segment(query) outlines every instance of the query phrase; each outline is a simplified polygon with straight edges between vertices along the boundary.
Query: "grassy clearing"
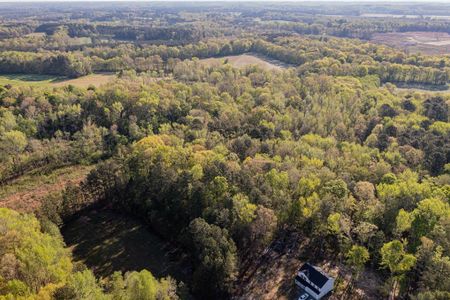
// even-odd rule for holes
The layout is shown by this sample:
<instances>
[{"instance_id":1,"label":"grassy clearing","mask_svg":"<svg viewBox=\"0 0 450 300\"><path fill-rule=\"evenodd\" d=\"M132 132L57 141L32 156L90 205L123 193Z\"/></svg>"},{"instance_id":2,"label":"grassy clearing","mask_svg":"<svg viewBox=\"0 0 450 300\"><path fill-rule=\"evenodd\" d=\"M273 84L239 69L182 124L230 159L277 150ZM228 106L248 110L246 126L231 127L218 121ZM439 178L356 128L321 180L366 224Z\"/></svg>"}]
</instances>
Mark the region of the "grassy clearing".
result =
<instances>
[{"instance_id":1,"label":"grassy clearing","mask_svg":"<svg viewBox=\"0 0 450 300\"><path fill-rule=\"evenodd\" d=\"M42 32L34 32L27 34L26 37L38 37L42 38L46 36L46 33Z\"/></svg>"},{"instance_id":2,"label":"grassy clearing","mask_svg":"<svg viewBox=\"0 0 450 300\"><path fill-rule=\"evenodd\" d=\"M263 57L252 54L243 54L241 55L227 56L219 58L213 58L203 59L199 61L209 66L216 66L227 62L235 67L240 68L245 67L249 65L257 65L262 68L266 70L281 70L288 67L287 65L279 61L273 60Z\"/></svg>"},{"instance_id":3,"label":"grassy clearing","mask_svg":"<svg viewBox=\"0 0 450 300\"><path fill-rule=\"evenodd\" d=\"M139 271L143 269L150 270L157 278L169 275L174 278L185 282L189 277L188 268L182 266L180 258L175 258L171 246L149 231L144 225L134 218L104 208L87 212L78 218L67 223L62 230L65 242L72 250L75 260L82 261L98 276L109 276L115 271Z\"/></svg>"},{"instance_id":4,"label":"grassy clearing","mask_svg":"<svg viewBox=\"0 0 450 300\"><path fill-rule=\"evenodd\" d=\"M104 74L92 74L74 79L70 79L66 77L60 76L41 75L35 74L6 74L0 76L0 85L25 86L48 87L59 87L63 86L72 85L78 87L85 88L92 85L97 87L107 83L116 77L115 74L106 73Z\"/></svg>"},{"instance_id":5,"label":"grassy clearing","mask_svg":"<svg viewBox=\"0 0 450 300\"><path fill-rule=\"evenodd\" d=\"M43 198L51 193L63 190L68 184L77 184L82 181L93 167L94 166L70 166L58 169L46 174L28 174L0 187L0 207L8 207L23 212L31 212L38 208Z\"/></svg>"},{"instance_id":6,"label":"grassy clearing","mask_svg":"<svg viewBox=\"0 0 450 300\"><path fill-rule=\"evenodd\" d=\"M96 87L103 85L107 83L116 77L114 74L108 74L104 73L106 74L92 74L85 76L73 79L68 79L60 81L56 81L52 82L53 87L54 86L60 86L73 85L77 87L81 87L84 88L88 87L92 85Z\"/></svg>"},{"instance_id":7,"label":"grassy clearing","mask_svg":"<svg viewBox=\"0 0 450 300\"><path fill-rule=\"evenodd\" d=\"M61 81L67 79L64 77L52 76L48 75L28 74L6 74L0 76L0 85L5 85L9 84L13 86L46 86L50 85L54 82Z\"/></svg>"}]
</instances>

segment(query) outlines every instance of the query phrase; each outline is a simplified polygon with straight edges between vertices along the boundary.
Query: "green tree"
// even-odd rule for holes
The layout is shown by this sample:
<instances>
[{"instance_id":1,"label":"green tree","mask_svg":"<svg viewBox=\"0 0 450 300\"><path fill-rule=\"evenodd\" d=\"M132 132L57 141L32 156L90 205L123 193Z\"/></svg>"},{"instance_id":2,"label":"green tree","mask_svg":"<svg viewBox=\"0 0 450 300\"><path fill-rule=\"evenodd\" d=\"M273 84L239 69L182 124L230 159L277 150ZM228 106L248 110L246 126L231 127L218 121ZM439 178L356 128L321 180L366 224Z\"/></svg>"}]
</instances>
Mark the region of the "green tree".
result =
<instances>
[{"instance_id":1,"label":"green tree","mask_svg":"<svg viewBox=\"0 0 450 300\"><path fill-rule=\"evenodd\" d=\"M404 274L412 268L416 262L416 258L411 254L405 252L403 243L397 240L392 241L384 244L380 250L381 258L381 266L389 269L393 277L393 283L391 287L390 294L390 298L394 299L396 295L399 281L403 278Z\"/></svg>"},{"instance_id":2,"label":"green tree","mask_svg":"<svg viewBox=\"0 0 450 300\"><path fill-rule=\"evenodd\" d=\"M370 255L368 251L365 247L357 245L353 245L351 249L348 252L346 256L347 258L346 263L352 268L352 272L354 277L354 281L358 279L360 274L364 267L365 263L369 260L370 256Z\"/></svg>"},{"instance_id":3,"label":"green tree","mask_svg":"<svg viewBox=\"0 0 450 300\"><path fill-rule=\"evenodd\" d=\"M99 160L103 154L104 149L104 145L103 138L104 134L103 130L94 124L90 122L84 125L81 131L77 132L74 136L75 140L74 143L74 147L76 151L77 160L81 163L89 164L95 162Z\"/></svg>"},{"instance_id":4,"label":"green tree","mask_svg":"<svg viewBox=\"0 0 450 300\"><path fill-rule=\"evenodd\" d=\"M412 217L411 227L412 237L412 246L414 250L420 243L420 238L424 236L429 236L433 231L436 225L440 222L446 223L450 221L450 205L442 200L435 198L423 199L425 200L420 201L416 209L411 213Z\"/></svg>"},{"instance_id":5,"label":"green tree","mask_svg":"<svg viewBox=\"0 0 450 300\"><path fill-rule=\"evenodd\" d=\"M26 136L21 131L14 130L5 132L2 134L0 132L0 160L7 161L10 157L14 165L18 164L17 163L18 157L25 149L28 143Z\"/></svg>"},{"instance_id":6,"label":"green tree","mask_svg":"<svg viewBox=\"0 0 450 300\"><path fill-rule=\"evenodd\" d=\"M54 236L42 232L38 220L33 216L18 213L12 210L4 208L0 208L0 279L0 295L15 293L19 293L18 295L12 294L13 297L27 292L36 293L42 288L48 285L61 283L65 281L72 271L72 264L69 252L64 248L64 244L60 236Z\"/></svg>"},{"instance_id":7,"label":"green tree","mask_svg":"<svg viewBox=\"0 0 450 300\"><path fill-rule=\"evenodd\" d=\"M56 300L97 300L108 299L108 297L104 294L95 277L91 270L85 270L84 271L73 273L68 279L66 284L61 288L56 291L55 296Z\"/></svg>"},{"instance_id":8,"label":"green tree","mask_svg":"<svg viewBox=\"0 0 450 300\"><path fill-rule=\"evenodd\" d=\"M215 225L211 225L201 218L197 218L192 221L189 226L189 233L192 240L193 254L197 263L193 276L193 287L195 292L205 298L223 298L229 293L236 276L237 266L236 247L234 243L228 236L228 231Z\"/></svg>"},{"instance_id":9,"label":"green tree","mask_svg":"<svg viewBox=\"0 0 450 300\"><path fill-rule=\"evenodd\" d=\"M134 300L168 300L177 299L175 291L176 290L175 285L172 279L168 278L158 281L148 270L143 270L139 272L132 272L125 275L125 299Z\"/></svg>"}]
</instances>

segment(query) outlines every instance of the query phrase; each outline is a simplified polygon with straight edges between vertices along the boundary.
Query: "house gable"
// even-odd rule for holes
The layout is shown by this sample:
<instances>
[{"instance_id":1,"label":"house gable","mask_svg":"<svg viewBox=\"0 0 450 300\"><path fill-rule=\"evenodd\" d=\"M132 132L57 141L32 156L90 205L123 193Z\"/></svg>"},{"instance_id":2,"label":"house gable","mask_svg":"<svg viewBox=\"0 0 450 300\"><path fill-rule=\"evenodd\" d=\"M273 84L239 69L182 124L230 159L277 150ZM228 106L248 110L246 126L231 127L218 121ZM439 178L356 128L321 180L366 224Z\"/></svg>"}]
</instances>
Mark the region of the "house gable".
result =
<instances>
[{"instance_id":1,"label":"house gable","mask_svg":"<svg viewBox=\"0 0 450 300\"><path fill-rule=\"evenodd\" d=\"M334 285L334 278L330 277L319 268L315 267L308 263L305 263L300 269L297 274L295 278L295 283L302 288L314 298L317 299L321 298L332 290Z\"/></svg>"}]
</instances>

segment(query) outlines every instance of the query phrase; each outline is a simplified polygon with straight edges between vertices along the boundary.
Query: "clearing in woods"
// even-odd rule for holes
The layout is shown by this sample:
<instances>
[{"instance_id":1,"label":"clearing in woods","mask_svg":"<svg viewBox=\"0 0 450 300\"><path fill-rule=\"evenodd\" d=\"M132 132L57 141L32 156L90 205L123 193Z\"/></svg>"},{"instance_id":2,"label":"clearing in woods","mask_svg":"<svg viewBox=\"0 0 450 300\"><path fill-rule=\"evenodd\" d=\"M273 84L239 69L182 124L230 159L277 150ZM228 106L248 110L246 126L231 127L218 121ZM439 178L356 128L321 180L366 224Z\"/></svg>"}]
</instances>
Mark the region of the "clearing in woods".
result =
<instances>
[{"instance_id":1,"label":"clearing in woods","mask_svg":"<svg viewBox=\"0 0 450 300\"><path fill-rule=\"evenodd\" d=\"M17 211L30 213L38 209L43 199L51 193L62 191L68 184L78 184L85 179L87 175L94 166L84 166L78 165L60 168L49 173L39 174L30 174L24 175L12 181L0 186L0 207L5 207L17 210Z\"/></svg>"},{"instance_id":2,"label":"clearing in woods","mask_svg":"<svg viewBox=\"0 0 450 300\"><path fill-rule=\"evenodd\" d=\"M0 85L25 86L41 86L60 87L64 86L71 85L82 88L86 88L92 85L96 87L100 86L107 83L114 78L116 78L115 74L109 73L103 73L99 74L92 74L84 76L77 78L70 79L62 76L40 75L36 74L6 74L0 75Z\"/></svg>"},{"instance_id":3,"label":"clearing in woods","mask_svg":"<svg viewBox=\"0 0 450 300\"><path fill-rule=\"evenodd\" d=\"M389 33L374 33L370 41L377 43L384 44L412 53L416 53L421 52L421 53L433 55L446 54L450 54L450 35L445 32L393 32Z\"/></svg>"},{"instance_id":4,"label":"clearing in woods","mask_svg":"<svg viewBox=\"0 0 450 300\"><path fill-rule=\"evenodd\" d=\"M68 79L58 82L53 82L52 85L55 86L60 86L73 85L77 87L86 88L92 85L96 87L103 85L107 83L117 76L113 75L115 74L104 73L106 74L92 74L73 79Z\"/></svg>"},{"instance_id":5,"label":"clearing in woods","mask_svg":"<svg viewBox=\"0 0 450 300\"><path fill-rule=\"evenodd\" d=\"M281 70L290 67L282 62L263 57L259 55L251 54L241 54L243 55L224 56L226 57L201 59L200 62L206 65L211 66L216 66L222 64L226 61L230 64L237 68L241 68L245 67L249 65L257 65L262 68L268 70Z\"/></svg>"},{"instance_id":6,"label":"clearing in woods","mask_svg":"<svg viewBox=\"0 0 450 300\"><path fill-rule=\"evenodd\" d=\"M150 231L138 220L130 216L116 212L107 208L99 208L86 211L76 218L66 223L62 229L62 233L66 243L71 249L75 259L84 263L98 276L109 276L115 271L139 271L143 269L150 270L157 278L169 275L179 281L188 282L192 271L188 263L184 261L183 256L174 249L172 245L164 241Z\"/></svg>"}]
</instances>

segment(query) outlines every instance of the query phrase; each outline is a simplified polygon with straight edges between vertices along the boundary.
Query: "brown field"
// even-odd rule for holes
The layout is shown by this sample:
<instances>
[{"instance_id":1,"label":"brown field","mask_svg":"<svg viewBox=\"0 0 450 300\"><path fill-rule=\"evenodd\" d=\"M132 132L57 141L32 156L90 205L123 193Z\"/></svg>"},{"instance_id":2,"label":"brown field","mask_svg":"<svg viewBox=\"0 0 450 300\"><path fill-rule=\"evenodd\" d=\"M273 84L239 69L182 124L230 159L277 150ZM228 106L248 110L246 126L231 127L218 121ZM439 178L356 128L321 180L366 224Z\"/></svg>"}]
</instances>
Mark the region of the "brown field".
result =
<instances>
[{"instance_id":1,"label":"brown field","mask_svg":"<svg viewBox=\"0 0 450 300\"><path fill-rule=\"evenodd\" d=\"M90 75L89 75L73 79L64 80L59 82L52 82L53 87L54 86L60 86L73 85L77 87L81 87L84 88L88 87L92 85L96 87L103 85L107 83L117 76L113 75L115 74L92 74Z\"/></svg>"},{"instance_id":2,"label":"brown field","mask_svg":"<svg viewBox=\"0 0 450 300\"><path fill-rule=\"evenodd\" d=\"M51 193L62 191L68 184L78 184L85 179L87 175L93 167L91 166L69 166L58 169L48 174L26 175L19 177L19 178L0 187L0 207L7 207L22 212L32 212L39 208L42 200Z\"/></svg>"},{"instance_id":3,"label":"brown field","mask_svg":"<svg viewBox=\"0 0 450 300\"><path fill-rule=\"evenodd\" d=\"M30 33L25 36L29 37L45 37L46 35L46 33L42 32L32 32L34 33Z\"/></svg>"},{"instance_id":4,"label":"brown field","mask_svg":"<svg viewBox=\"0 0 450 300\"><path fill-rule=\"evenodd\" d=\"M251 65L257 65L262 68L268 70L276 70L278 71L288 67L287 65L279 61L273 60L252 54L243 54L241 55L227 56L219 58L215 58L201 59L200 62L206 65L212 66L216 66L222 64L226 61L235 67L242 68Z\"/></svg>"},{"instance_id":5,"label":"brown field","mask_svg":"<svg viewBox=\"0 0 450 300\"><path fill-rule=\"evenodd\" d=\"M396 32L394 33L377 33L372 36L371 41L376 43L385 44L403 50L408 53L420 53L433 55L446 54L450 54L450 36L448 33L440 32Z\"/></svg>"}]
</instances>

